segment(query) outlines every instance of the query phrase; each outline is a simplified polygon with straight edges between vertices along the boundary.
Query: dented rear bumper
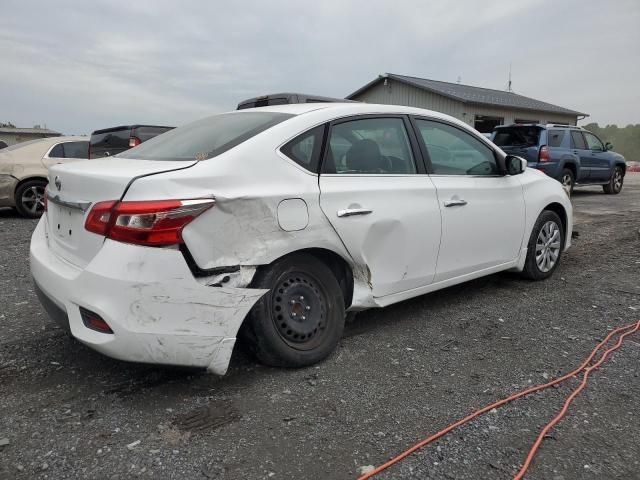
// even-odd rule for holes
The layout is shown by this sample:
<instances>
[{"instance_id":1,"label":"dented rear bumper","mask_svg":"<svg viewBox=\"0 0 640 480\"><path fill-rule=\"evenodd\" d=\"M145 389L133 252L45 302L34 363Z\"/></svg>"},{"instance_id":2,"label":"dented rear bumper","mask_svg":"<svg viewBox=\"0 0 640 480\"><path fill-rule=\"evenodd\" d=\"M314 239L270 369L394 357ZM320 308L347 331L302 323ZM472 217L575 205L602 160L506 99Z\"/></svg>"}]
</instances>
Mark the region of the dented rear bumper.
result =
<instances>
[{"instance_id":1,"label":"dented rear bumper","mask_svg":"<svg viewBox=\"0 0 640 480\"><path fill-rule=\"evenodd\" d=\"M44 306L59 323L66 317L71 334L86 345L110 357L128 361L207 368L211 372L222 375L226 372L238 330L247 313L266 290L204 286L195 280L179 250L143 247L106 240L100 251L86 267L80 268L55 255L48 246L46 217L42 217L33 234L30 254L31 270ZM80 306L104 318L114 334L106 334L87 328L80 317Z\"/></svg>"}]
</instances>

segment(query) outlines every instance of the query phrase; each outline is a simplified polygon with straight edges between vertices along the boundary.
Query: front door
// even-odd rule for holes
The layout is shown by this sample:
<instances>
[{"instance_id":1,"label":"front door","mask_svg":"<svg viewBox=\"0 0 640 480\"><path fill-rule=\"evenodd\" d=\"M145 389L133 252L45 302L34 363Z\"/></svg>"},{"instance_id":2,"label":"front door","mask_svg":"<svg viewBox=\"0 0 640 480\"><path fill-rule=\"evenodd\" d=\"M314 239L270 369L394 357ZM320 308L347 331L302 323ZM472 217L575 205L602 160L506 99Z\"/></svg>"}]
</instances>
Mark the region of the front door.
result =
<instances>
[{"instance_id":1,"label":"front door","mask_svg":"<svg viewBox=\"0 0 640 480\"><path fill-rule=\"evenodd\" d=\"M590 158L590 165L591 171L590 176L590 180L595 182L608 180L611 176L611 163L609 159L609 154L606 150L602 142L593 134L589 132L584 132L584 136L586 141L588 150L586 153Z\"/></svg>"},{"instance_id":2,"label":"front door","mask_svg":"<svg viewBox=\"0 0 640 480\"><path fill-rule=\"evenodd\" d=\"M416 158L416 144L407 118L400 116L360 116L342 120L331 125L325 150L320 180L320 204L324 213L340 237L353 259L369 282L375 297L380 297L423 286L433 282L441 234L440 215L435 187Z\"/></svg>"},{"instance_id":3,"label":"front door","mask_svg":"<svg viewBox=\"0 0 640 480\"><path fill-rule=\"evenodd\" d=\"M434 120L416 118L415 123L419 139L430 163L432 181L436 188L442 219L442 238L434 282L443 281L512 262L519 256L525 228L525 206L521 183L516 176L501 175L493 150L485 143L457 126Z\"/></svg>"}]
</instances>

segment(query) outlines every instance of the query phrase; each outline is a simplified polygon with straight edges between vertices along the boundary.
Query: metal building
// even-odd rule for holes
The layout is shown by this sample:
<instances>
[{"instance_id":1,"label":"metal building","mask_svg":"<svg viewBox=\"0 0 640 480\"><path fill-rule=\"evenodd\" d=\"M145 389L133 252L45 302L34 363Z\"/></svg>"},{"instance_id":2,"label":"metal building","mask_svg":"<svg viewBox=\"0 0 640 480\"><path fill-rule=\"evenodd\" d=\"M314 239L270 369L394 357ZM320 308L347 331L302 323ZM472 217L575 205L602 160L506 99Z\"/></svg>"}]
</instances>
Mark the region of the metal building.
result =
<instances>
[{"instance_id":1,"label":"metal building","mask_svg":"<svg viewBox=\"0 0 640 480\"><path fill-rule=\"evenodd\" d=\"M511 92L420 78L387 73L377 78L345 98L370 103L389 104L411 106L433 110L453 116L485 133L491 132L496 125L518 123L558 123L576 125L577 121L588 116L587 114L558 106Z\"/></svg>"},{"instance_id":2,"label":"metal building","mask_svg":"<svg viewBox=\"0 0 640 480\"><path fill-rule=\"evenodd\" d=\"M2 127L0 130L0 148L2 148L23 142L43 138L60 136L63 134L49 129L36 127L32 128L24 128Z\"/></svg>"}]
</instances>

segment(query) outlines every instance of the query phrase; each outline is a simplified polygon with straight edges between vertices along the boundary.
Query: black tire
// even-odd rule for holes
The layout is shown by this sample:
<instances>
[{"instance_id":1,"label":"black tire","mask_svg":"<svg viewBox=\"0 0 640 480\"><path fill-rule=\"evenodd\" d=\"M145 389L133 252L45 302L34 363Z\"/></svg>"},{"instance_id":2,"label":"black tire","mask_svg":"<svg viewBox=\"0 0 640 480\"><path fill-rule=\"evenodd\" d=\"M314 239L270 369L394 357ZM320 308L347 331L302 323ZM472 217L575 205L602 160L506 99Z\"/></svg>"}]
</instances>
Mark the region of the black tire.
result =
<instances>
[{"instance_id":1,"label":"black tire","mask_svg":"<svg viewBox=\"0 0 640 480\"><path fill-rule=\"evenodd\" d=\"M560 263L562 252L565 242L565 234L561 220L557 213L545 209L539 216L533 228L528 244L527 255L524 268L520 275L531 280L544 280L552 275ZM552 259L554 253L557 255L552 265L545 264L541 267L538 261L538 245L542 230L545 229L545 237L549 231L547 227L550 221L555 224L555 228L559 231L559 247L556 253L554 248L548 248L549 254L548 258ZM553 240L548 246L555 245L557 240ZM543 249L541 253L543 259L545 253ZM546 269L549 265L551 267L546 271ZM543 244L547 242L541 240Z\"/></svg>"},{"instance_id":2,"label":"black tire","mask_svg":"<svg viewBox=\"0 0 640 480\"><path fill-rule=\"evenodd\" d=\"M608 184L603 185L603 189L606 194L619 194L622 189L624 180L624 172L621 166L616 166L613 172Z\"/></svg>"},{"instance_id":3,"label":"black tire","mask_svg":"<svg viewBox=\"0 0 640 480\"><path fill-rule=\"evenodd\" d=\"M22 183L16 190L15 197L16 209L21 216L28 218L38 218L44 213L44 193L47 183L45 180L37 179L33 179Z\"/></svg>"},{"instance_id":4,"label":"black tire","mask_svg":"<svg viewBox=\"0 0 640 480\"><path fill-rule=\"evenodd\" d=\"M258 359L267 365L281 367L302 367L316 363L325 358L335 349L343 333L345 318L345 308L343 296L338 281L330 269L315 257L307 254L294 254L283 258L258 271L252 283L252 288L266 288L270 290L254 305L245 322L244 335Z\"/></svg>"},{"instance_id":5,"label":"black tire","mask_svg":"<svg viewBox=\"0 0 640 480\"><path fill-rule=\"evenodd\" d=\"M575 184L575 176L572 170L568 168L564 168L561 175L560 182L567 193L570 198L573 191Z\"/></svg>"}]
</instances>

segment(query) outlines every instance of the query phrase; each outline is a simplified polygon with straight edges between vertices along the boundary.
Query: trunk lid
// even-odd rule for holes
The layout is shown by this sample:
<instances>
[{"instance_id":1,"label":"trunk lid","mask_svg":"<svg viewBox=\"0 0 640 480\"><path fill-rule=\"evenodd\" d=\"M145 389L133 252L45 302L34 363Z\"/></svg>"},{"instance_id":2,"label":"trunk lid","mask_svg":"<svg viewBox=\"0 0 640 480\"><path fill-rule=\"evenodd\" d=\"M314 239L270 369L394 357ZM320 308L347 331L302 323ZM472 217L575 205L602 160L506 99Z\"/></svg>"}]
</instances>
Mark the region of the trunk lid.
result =
<instances>
[{"instance_id":1,"label":"trunk lid","mask_svg":"<svg viewBox=\"0 0 640 480\"><path fill-rule=\"evenodd\" d=\"M49 236L49 248L60 257L79 267L85 267L99 251L105 241L104 237L88 231L84 227L86 216L96 202L121 199L130 184L137 178L192 167L198 161L157 161L108 158L106 159L75 162L71 164L60 164L52 166L49 170L48 204L47 217Z\"/></svg>"}]
</instances>

